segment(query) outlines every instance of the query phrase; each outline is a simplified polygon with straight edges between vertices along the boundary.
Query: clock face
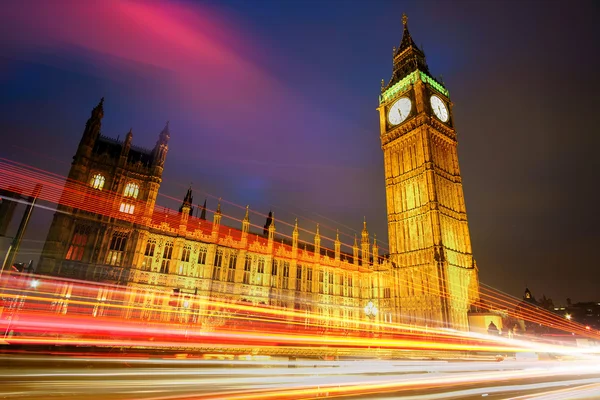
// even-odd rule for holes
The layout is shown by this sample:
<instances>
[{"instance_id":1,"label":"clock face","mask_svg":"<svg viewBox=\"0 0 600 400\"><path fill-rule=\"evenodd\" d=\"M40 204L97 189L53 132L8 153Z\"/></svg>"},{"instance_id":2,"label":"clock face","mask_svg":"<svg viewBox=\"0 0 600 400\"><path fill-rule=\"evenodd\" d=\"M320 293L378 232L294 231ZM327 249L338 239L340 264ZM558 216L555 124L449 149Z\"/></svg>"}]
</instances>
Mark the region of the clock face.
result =
<instances>
[{"instance_id":1,"label":"clock face","mask_svg":"<svg viewBox=\"0 0 600 400\"><path fill-rule=\"evenodd\" d=\"M404 121L409 115L412 107L410 99L406 97L403 97L396 101L390 108L388 112L388 119L389 123L393 125L397 125Z\"/></svg>"},{"instance_id":2,"label":"clock face","mask_svg":"<svg viewBox=\"0 0 600 400\"><path fill-rule=\"evenodd\" d=\"M437 118L441 120L443 122L447 122L449 119L449 113L446 105L443 101L442 99L435 95L433 95L430 100L433 112Z\"/></svg>"}]
</instances>

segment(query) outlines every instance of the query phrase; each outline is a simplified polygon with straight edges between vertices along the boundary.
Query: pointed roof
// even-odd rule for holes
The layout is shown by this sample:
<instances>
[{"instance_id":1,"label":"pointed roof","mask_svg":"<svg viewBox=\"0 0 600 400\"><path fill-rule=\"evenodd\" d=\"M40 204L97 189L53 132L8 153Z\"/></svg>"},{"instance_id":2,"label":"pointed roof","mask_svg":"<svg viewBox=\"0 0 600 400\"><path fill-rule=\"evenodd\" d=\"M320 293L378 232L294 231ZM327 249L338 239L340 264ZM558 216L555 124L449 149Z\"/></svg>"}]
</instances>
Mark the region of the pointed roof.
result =
<instances>
[{"instance_id":1,"label":"pointed roof","mask_svg":"<svg viewBox=\"0 0 600 400\"><path fill-rule=\"evenodd\" d=\"M160 131L158 142L161 143L168 143L170 136L169 121L167 121L165 126L161 132Z\"/></svg>"},{"instance_id":2,"label":"pointed roof","mask_svg":"<svg viewBox=\"0 0 600 400\"><path fill-rule=\"evenodd\" d=\"M104 97L102 97L97 105L93 108L92 113L92 115L96 115L100 114L100 118L102 118L103 114L103 109Z\"/></svg>"},{"instance_id":3,"label":"pointed roof","mask_svg":"<svg viewBox=\"0 0 600 400\"><path fill-rule=\"evenodd\" d=\"M404 26L402 39L400 45L396 51L396 55L402 52L411 46L417 48L417 46L411 36L408 27L408 18L407 16L404 12L402 18L403 28Z\"/></svg>"},{"instance_id":4,"label":"pointed roof","mask_svg":"<svg viewBox=\"0 0 600 400\"><path fill-rule=\"evenodd\" d=\"M402 23L403 23L403 33L399 48L393 49L393 69L392 76L386 85L382 85L382 93L409 75L418 70L427 74L430 75L426 61L424 52L415 43L408 29L408 17L403 13Z\"/></svg>"},{"instance_id":5,"label":"pointed roof","mask_svg":"<svg viewBox=\"0 0 600 400\"><path fill-rule=\"evenodd\" d=\"M191 184L187 191L182 204L179 209L179 212L183 212L183 210L184 206L189 208L189 215L191 216L193 215L193 211L192 202L193 202L192 189Z\"/></svg>"},{"instance_id":6,"label":"pointed roof","mask_svg":"<svg viewBox=\"0 0 600 400\"><path fill-rule=\"evenodd\" d=\"M186 203L191 204L193 200L192 193L192 187L190 184L190 186L188 189L184 199L184 203Z\"/></svg>"},{"instance_id":7,"label":"pointed roof","mask_svg":"<svg viewBox=\"0 0 600 400\"><path fill-rule=\"evenodd\" d=\"M273 214L270 210L266 219L266 222L263 228L263 235L265 235L265 237L268 233L268 230L271 225L273 221Z\"/></svg>"},{"instance_id":8,"label":"pointed roof","mask_svg":"<svg viewBox=\"0 0 600 400\"><path fill-rule=\"evenodd\" d=\"M270 230L275 230L275 225L274 212L270 212L270 216L271 220L269 227Z\"/></svg>"},{"instance_id":9,"label":"pointed roof","mask_svg":"<svg viewBox=\"0 0 600 400\"><path fill-rule=\"evenodd\" d=\"M200 219L205 220L206 220L206 211L207 201L205 197L204 205L203 205L201 210Z\"/></svg>"},{"instance_id":10,"label":"pointed roof","mask_svg":"<svg viewBox=\"0 0 600 400\"><path fill-rule=\"evenodd\" d=\"M90 124L92 120L100 120L104 117L104 112L103 107L104 97L102 97L99 103L92 109L91 116L88 121L88 125Z\"/></svg>"}]
</instances>

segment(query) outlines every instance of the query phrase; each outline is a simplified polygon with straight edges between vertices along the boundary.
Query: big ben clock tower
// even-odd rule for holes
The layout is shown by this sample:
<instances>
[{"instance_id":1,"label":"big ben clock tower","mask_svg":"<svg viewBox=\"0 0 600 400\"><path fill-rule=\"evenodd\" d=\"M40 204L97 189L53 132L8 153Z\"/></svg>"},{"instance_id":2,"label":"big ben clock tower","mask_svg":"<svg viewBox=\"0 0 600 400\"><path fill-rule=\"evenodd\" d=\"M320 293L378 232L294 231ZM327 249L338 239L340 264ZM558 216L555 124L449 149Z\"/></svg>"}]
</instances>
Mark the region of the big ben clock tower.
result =
<instances>
[{"instance_id":1,"label":"big ben clock tower","mask_svg":"<svg viewBox=\"0 0 600 400\"><path fill-rule=\"evenodd\" d=\"M384 159L390 256L395 283L394 305L398 321L409 324L445 327L457 329L468 329L468 309L478 298L478 284L477 269L472 252L457 152L457 139L448 90L430 74L423 51L417 47L409 33L406 14L403 18L404 32L399 48L393 52L393 74L387 85L383 82L379 108L381 141Z\"/></svg>"}]
</instances>

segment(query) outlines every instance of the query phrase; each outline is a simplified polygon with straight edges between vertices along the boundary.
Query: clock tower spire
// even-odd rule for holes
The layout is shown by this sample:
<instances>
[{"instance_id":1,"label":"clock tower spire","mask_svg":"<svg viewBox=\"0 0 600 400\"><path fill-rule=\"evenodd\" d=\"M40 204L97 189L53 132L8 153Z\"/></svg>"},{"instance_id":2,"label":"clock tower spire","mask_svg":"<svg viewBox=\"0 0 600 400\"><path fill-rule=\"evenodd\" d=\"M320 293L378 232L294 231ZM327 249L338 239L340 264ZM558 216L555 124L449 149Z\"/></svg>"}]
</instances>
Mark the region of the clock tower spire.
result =
<instances>
[{"instance_id":1,"label":"clock tower spire","mask_svg":"<svg viewBox=\"0 0 600 400\"><path fill-rule=\"evenodd\" d=\"M458 161L456 132L454 128L449 94L446 88L430 75L423 50L417 47L408 29L408 18L403 15L404 32L400 45L394 54L392 77L380 94L380 136L384 159L390 257L396 282L398 282L397 320L410 324L449 327L456 329L468 329L467 311L478 298L477 270L474 266L464 198Z\"/></svg>"},{"instance_id":2,"label":"clock tower spire","mask_svg":"<svg viewBox=\"0 0 600 400\"><path fill-rule=\"evenodd\" d=\"M392 76L387 85L383 86L382 93L414 71L419 70L429 74L429 70L426 61L424 52L415 43L408 29L408 17L403 13L402 22L404 27L403 32L402 39L399 46L393 53L393 69Z\"/></svg>"}]
</instances>

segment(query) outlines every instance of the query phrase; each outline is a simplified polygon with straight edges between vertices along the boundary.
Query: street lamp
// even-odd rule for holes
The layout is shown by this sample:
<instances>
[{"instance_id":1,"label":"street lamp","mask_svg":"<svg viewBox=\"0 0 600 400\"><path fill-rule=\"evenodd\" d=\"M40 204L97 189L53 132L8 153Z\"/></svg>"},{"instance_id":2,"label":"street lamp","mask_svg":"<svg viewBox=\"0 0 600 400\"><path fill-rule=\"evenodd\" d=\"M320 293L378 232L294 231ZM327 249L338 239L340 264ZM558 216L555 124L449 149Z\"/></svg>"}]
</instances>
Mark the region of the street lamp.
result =
<instances>
[{"instance_id":1,"label":"street lamp","mask_svg":"<svg viewBox=\"0 0 600 400\"><path fill-rule=\"evenodd\" d=\"M370 299L368 303L365 307L364 310L364 311L367 317L373 319L377 316L378 312L378 310L377 305L376 307Z\"/></svg>"},{"instance_id":2,"label":"street lamp","mask_svg":"<svg viewBox=\"0 0 600 400\"><path fill-rule=\"evenodd\" d=\"M565 316L567 320L571 320L572 318L571 314L568 314L568 312Z\"/></svg>"}]
</instances>

